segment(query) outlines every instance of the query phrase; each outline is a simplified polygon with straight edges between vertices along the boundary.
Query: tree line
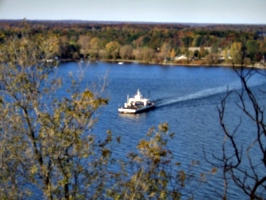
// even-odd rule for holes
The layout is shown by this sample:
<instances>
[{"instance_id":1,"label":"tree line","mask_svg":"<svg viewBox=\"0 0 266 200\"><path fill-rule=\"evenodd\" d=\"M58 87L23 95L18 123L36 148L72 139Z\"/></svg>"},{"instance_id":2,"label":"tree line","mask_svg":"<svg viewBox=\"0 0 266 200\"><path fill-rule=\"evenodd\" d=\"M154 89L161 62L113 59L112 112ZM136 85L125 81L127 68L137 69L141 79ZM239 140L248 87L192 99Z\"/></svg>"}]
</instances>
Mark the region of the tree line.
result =
<instances>
[{"instance_id":1,"label":"tree line","mask_svg":"<svg viewBox=\"0 0 266 200\"><path fill-rule=\"evenodd\" d=\"M127 61L135 60L150 63L160 63L203 64L241 64L238 52L240 49L245 50L245 63L248 64L264 61L266 56L266 27L263 25L218 25L163 24L125 23L108 23L73 21L27 21L27 25L31 28L31 34L36 35L41 34L51 38L59 44L56 54L60 59L71 60L89 59L92 60L117 60L121 59ZM0 43L5 37L14 36L19 36L22 27L20 21L1 21L0 38ZM176 59L179 55L185 55L186 59L182 60Z\"/></svg>"}]
</instances>

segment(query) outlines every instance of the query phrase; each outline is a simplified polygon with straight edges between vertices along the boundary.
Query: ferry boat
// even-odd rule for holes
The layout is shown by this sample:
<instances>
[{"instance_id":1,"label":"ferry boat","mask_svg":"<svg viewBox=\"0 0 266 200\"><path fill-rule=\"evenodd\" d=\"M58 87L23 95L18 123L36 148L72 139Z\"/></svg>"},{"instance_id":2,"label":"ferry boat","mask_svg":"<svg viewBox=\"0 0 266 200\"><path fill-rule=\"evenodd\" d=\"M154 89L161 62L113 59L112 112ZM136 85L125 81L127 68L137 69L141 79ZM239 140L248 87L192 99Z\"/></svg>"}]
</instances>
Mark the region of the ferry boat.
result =
<instances>
[{"instance_id":1,"label":"ferry boat","mask_svg":"<svg viewBox=\"0 0 266 200\"><path fill-rule=\"evenodd\" d=\"M138 89L137 92L135 96L131 98L127 97L127 102L123 104L125 105L123 107L119 107L118 109L119 113L123 113L134 114L147 111L152 109L155 108L155 102L153 101L151 101L147 98L143 98L142 95Z\"/></svg>"}]
</instances>

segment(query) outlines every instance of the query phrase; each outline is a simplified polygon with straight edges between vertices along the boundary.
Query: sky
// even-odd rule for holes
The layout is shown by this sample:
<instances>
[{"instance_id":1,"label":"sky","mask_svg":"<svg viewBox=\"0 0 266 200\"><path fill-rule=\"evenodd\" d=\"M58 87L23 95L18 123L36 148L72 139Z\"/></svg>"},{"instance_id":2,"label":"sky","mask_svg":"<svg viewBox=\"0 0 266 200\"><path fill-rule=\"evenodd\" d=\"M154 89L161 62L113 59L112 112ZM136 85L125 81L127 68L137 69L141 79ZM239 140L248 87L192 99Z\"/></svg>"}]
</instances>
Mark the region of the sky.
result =
<instances>
[{"instance_id":1,"label":"sky","mask_svg":"<svg viewBox=\"0 0 266 200\"><path fill-rule=\"evenodd\" d=\"M244 24L266 24L266 0L0 0L0 19L22 19L26 18L28 20L75 20L98 21L115 21L138 22L151 22L174 23L209 23Z\"/></svg>"}]
</instances>

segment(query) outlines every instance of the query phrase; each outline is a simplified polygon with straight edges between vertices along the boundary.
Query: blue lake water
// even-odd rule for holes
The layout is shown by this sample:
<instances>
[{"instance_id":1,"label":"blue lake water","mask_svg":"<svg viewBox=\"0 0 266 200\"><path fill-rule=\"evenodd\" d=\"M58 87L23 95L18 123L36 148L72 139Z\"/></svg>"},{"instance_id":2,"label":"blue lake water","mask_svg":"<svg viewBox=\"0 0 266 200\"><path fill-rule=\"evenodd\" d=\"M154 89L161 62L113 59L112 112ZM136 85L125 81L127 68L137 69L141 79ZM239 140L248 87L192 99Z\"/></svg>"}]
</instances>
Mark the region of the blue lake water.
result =
<instances>
[{"instance_id":1,"label":"blue lake water","mask_svg":"<svg viewBox=\"0 0 266 200\"><path fill-rule=\"evenodd\" d=\"M144 137L150 128L164 122L168 123L170 127L170 131L176 134L174 140L170 141L169 146L172 150L177 160L186 166L193 160L200 160L200 166L199 171L210 169L210 166L204 161L203 150L203 146L208 154L213 153L220 155L222 142L224 137L222 130L219 124L219 118L217 108L220 104L221 98L225 96L226 91L234 89L239 90L241 86L239 79L236 74L231 68L217 67L192 67L151 65L147 65L135 63L120 65L116 63L109 63L99 62L78 64L69 62L61 64L58 69L59 76L66 76L71 72L75 75L80 73L80 69L84 70L84 78L81 85L81 89L93 83L102 83L104 76L106 85L104 95L110 99L109 104L100 110L99 121L92 130L94 134L100 135L104 135L107 130L111 130L114 136L121 136L122 145L116 150L116 155L121 157L125 156L127 152L134 150L139 140ZM134 95L139 88L144 97L148 96L152 99L157 100L157 104L156 109L148 112L134 115L119 114L117 110L119 106L123 105L126 100L127 95L132 96ZM205 198L206 199L214 199L218 196L215 190L222 193L223 181L217 175L199 190L196 191L195 199ZM228 122L232 131L239 121L239 117L243 115L236 106L238 99L233 97L228 99ZM260 88L265 88L266 84L265 80L261 77L254 76L250 84L255 91ZM229 192L230 199L236 199L243 198L243 194L234 185ZM243 123L239 131L246 131L252 132L252 123ZM257 99L265 105L265 95L260 95ZM244 135L241 139L248 143L248 136Z\"/></svg>"}]
</instances>

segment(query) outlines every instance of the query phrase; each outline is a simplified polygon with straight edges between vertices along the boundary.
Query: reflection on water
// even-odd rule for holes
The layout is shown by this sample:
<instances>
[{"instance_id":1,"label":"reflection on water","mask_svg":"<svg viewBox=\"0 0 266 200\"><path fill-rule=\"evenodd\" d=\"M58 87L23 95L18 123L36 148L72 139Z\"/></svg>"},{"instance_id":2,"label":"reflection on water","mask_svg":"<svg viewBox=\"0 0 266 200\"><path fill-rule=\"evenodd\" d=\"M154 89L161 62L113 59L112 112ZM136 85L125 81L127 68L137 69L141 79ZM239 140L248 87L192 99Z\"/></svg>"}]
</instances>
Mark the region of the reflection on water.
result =
<instances>
[{"instance_id":1,"label":"reflection on water","mask_svg":"<svg viewBox=\"0 0 266 200\"><path fill-rule=\"evenodd\" d=\"M134 120L139 120L142 116L142 118L146 116L146 113L144 112L142 113L133 114L123 113L119 113L119 117L126 118Z\"/></svg>"}]
</instances>

